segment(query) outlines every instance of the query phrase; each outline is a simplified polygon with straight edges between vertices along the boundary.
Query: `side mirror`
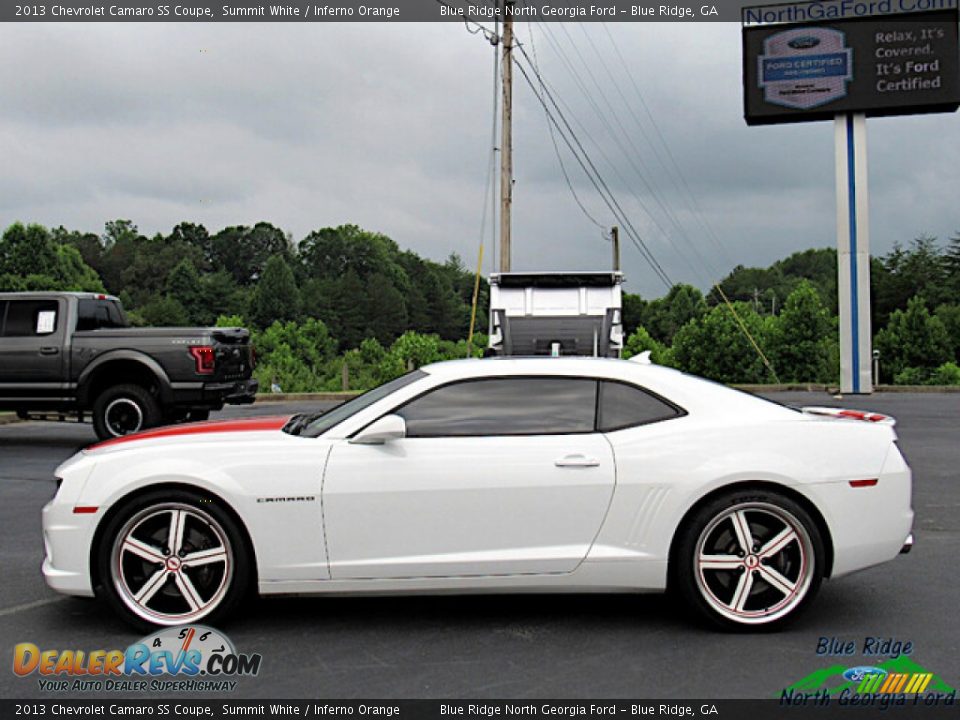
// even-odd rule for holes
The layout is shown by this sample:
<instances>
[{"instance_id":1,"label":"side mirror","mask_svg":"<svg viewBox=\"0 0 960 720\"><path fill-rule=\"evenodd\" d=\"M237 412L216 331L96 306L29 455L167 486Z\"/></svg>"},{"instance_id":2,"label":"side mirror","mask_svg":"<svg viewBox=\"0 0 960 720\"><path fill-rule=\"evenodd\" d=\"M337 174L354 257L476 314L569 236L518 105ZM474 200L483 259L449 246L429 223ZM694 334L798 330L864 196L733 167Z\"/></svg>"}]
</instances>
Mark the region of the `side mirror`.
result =
<instances>
[{"instance_id":1,"label":"side mirror","mask_svg":"<svg viewBox=\"0 0 960 720\"><path fill-rule=\"evenodd\" d=\"M382 417L359 432L349 441L354 444L383 444L389 441L400 439L406 437L406 424L404 419L397 415L389 414Z\"/></svg>"}]
</instances>

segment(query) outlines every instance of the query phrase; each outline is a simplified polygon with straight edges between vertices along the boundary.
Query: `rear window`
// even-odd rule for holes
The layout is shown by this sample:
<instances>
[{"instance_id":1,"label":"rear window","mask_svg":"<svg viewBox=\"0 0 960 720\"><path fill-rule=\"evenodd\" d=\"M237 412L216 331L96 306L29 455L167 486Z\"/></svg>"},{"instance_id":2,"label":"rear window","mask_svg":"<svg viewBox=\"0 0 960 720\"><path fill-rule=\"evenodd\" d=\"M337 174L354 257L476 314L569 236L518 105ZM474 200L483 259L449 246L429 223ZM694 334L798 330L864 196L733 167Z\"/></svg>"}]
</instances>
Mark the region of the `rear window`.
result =
<instances>
[{"instance_id":1,"label":"rear window","mask_svg":"<svg viewBox=\"0 0 960 720\"><path fill-rule=\"evenodd\" d=\"M109 300L97 299L82 299L78 301L77 331L86 331L107 328L122 328L127 327L126 319L117 303Z\"/></svg>"},{"instance_id":2,"label":"rear window","mask_svg":"<svg viewBox=\"0 0 960 720\"><path fill-rule=\"evenodd\" d=\"M636 386L618 382L604 381L601 385L599 405L598 427L601 432L608 432L651 423L677 417L683 414L682 410L651 393Z\"/></svg>"},{"instance_id":3,"label":"rear window","mask_svg":"<svg viewBox=\"0 0 960 720\"><path fill-rule=\"evenodd\" d=\"M3 325L3 337L20 337L43 336L56 332L58 325L58 303L54 300L10 300L7 305L5 321Z\"/></svg>"}]
</instances>

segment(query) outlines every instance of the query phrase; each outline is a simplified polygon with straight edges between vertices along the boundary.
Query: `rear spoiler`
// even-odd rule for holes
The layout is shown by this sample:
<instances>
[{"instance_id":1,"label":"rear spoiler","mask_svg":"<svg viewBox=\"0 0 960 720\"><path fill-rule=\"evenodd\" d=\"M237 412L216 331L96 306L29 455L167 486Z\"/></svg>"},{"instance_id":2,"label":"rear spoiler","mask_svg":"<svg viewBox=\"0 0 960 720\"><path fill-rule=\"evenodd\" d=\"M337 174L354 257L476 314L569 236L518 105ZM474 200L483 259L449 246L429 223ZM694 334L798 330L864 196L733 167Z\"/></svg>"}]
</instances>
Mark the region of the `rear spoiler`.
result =
<instances>
[{"instance_id":1,"label":"rear spoiler","mask_svg":"<svg viewBox=\"0 0 960 720\"><path fill-rule=\"evenodd\" d=\"M856 420L892 426L896 426L896 421L894 417L878 413L840 408L813 406L799 408L805 414L840 419Z\"/></svg>"}]
</instances>

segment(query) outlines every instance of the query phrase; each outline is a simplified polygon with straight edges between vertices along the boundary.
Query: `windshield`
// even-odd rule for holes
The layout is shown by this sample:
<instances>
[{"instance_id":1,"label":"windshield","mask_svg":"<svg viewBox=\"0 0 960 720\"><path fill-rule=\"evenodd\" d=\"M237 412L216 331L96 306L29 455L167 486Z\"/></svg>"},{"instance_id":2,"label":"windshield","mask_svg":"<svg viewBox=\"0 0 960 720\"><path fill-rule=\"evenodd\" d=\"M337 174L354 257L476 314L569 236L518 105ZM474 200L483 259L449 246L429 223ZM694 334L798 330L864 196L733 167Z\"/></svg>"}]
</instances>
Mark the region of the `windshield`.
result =
<instances>
[{"instance_id":1,"label":"windshield","mask_svg":"<svg viewBox=\"0 0 960 720\"><path fill-rule=\"evenodd\" d=\"M421 370L416 370L364 393L328 411L322 413L304 414L295 416L284 426L283 430L291 434L309 437L317 437L338 424L398 390L428 375Z\"/></svg>"}]
</instances>

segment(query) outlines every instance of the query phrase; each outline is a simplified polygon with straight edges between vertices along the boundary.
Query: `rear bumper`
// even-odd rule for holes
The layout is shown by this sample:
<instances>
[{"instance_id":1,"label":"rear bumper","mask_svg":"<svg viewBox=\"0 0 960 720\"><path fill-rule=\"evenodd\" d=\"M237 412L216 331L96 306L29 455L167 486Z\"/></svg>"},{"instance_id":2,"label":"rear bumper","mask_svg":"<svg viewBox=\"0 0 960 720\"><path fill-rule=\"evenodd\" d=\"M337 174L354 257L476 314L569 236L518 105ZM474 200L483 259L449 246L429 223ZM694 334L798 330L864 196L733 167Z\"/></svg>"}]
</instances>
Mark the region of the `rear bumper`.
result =
<instances>
[{"instance_id":1,"label":"rear bumper","mask_svg":"<svg viewBox=\"0 0 960 720\"><path fill-rule=\"evenodd\" d=\"M257 392L259 388L259 382L255 379L251 378L233 384L232 388L224 398L224 402L231 404L250 404L255 401Z\"/></svg>"},{"instance_id":2,"label":"rear bumper","mask_svg":"<svg viewBox=\"0 0 960 720\"><path fill-rule=\"evenodd\" d=\"M259 385L258 381L253 378L243 380L223 382L195 383L175 383L171 385L173 405L184 407L197 407L218 408L226 404L252 404L255 400Z\"/></svg>"}]
</instances>

